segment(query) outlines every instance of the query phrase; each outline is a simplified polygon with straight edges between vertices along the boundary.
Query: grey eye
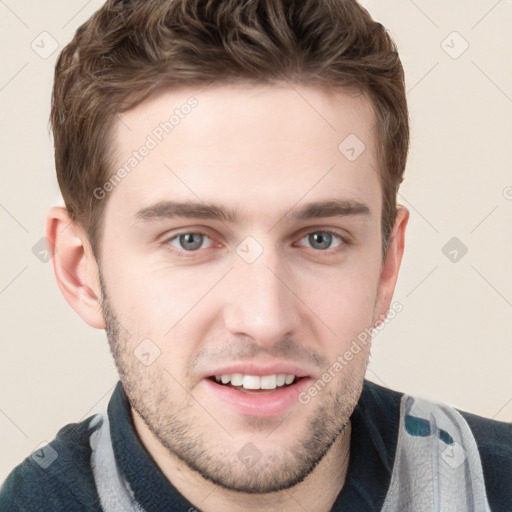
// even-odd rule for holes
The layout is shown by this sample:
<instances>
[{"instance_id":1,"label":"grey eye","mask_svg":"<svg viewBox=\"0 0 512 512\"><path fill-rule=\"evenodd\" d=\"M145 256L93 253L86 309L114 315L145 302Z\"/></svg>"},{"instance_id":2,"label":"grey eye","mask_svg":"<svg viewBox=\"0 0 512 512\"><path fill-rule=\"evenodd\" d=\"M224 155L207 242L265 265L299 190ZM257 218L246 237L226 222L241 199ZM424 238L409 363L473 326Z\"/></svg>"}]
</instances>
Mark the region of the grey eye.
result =
<instances>
[{"instance_id":1,"label":"grey eye","mask_svg":"<svg viewBox=\"0 0 512 512\"><path fill-rule=\"evenodd\" d=\"M205 238L209 238L201 233L184 233L177 236L170 240L170 244L180 249L187 251L194 251L198 249L202 248ZM177 245L172 242L176 242L180 245Z\"/></svg>"},{"instance_id":2,"label":"grey eye","mask_svg":"<svg viewBox=\"0 0 512 512\"><path fill-rule=\"evenodd\" d=\"M308 241L309 241L312 247L320 249L326 249L330 246L332 239L332 235L325 233L314 233L309 235Z\"/></svg>"},{"instance_id":3,"label":"grey eye","mask_svg":"<svg viewBox=\"0 0 512 512\"><path fill-rule=\"evenodd\" d=\"M340 245L342 241L341 237L333 233L322 231L309 233L309 234L302 238L302 240L307 240L307 244L313 249L324 250ZM337 238L339 243L332 245L336 240Z\"/></svg>"}]
</instances>

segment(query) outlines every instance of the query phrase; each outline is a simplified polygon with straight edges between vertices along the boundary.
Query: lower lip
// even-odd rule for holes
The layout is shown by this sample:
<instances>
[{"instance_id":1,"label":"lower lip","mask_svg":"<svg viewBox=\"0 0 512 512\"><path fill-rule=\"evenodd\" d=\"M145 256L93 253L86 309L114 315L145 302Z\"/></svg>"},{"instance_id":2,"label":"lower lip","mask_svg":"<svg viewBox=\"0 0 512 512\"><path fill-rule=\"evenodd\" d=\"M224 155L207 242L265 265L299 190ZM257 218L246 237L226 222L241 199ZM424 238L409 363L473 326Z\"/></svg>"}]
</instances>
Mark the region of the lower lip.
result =
<instances>
[{"instance_id":1,"label":"lower lip","mask_svg":"<svg viewBox=\"0 0 512 512\"><path fill-rule=\"evenodd\" d=\"M285 412L298 402L298 395L307 388L310 378L302 378L293 384L285 387L276 388L273 392L264 392L251 394L240 391L233 387L219 384L209 379L204 379L208 390L212 393L219 399L228 405L241 415L256 417L271 417L279 415Z\"/></svg>"}]
</instances>

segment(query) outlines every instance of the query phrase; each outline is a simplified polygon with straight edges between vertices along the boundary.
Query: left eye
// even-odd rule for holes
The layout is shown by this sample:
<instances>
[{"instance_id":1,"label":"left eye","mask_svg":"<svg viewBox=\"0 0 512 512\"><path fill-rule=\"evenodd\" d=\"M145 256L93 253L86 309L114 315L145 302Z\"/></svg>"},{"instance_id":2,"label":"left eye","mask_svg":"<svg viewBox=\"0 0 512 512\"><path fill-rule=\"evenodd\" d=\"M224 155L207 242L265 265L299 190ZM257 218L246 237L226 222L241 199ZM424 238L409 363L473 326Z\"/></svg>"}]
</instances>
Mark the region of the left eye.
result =
<instances>
[{"instance_id":1,"label":"left eye","mask_svg":"<svg viewBox=\"0 0 512 512\"><path fill-rule=\"evenodd\" d=\"M211 239L207 235L199 233L194 233L185 233L177 235L169 240L168 243L179 249L187 251L195 251L200 249L208 248L203 245L205 241L210 241L211 245Z\"/></svg>"},{"instance_id":2,"label":"left eye","mask_svg":"<svg viewBox=\"0 0 512 512\"><path fill-rule=\"evenodd\" d=\"M322 250L326 250L341 245L343 242L342 238L338 235L332 232L326 231L316 231L308 234L301 239L301 241L306 240L310 247L314 249ZM331 245L337 238L338 242L336 245Z\"/></svg>"}]
</instances>

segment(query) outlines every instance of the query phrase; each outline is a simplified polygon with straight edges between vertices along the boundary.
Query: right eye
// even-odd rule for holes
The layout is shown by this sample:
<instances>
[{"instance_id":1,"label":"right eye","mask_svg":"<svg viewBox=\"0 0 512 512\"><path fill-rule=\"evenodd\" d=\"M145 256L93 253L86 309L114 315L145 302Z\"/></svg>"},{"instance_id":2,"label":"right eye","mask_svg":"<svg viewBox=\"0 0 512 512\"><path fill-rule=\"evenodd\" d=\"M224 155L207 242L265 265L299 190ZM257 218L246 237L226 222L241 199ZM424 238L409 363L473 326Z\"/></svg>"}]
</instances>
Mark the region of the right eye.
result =
<instances>
[{"instance_id":1,"label":"right eye","mask_svg":"<svg viewBox=\"0 0 512 512\"><path fill-rule=\"evenodd\" d=\"M212 241L209 236L203 233L191 232L186 232L182 233L179 233L168 239L166 243L173 246L182 251L188 252L192 252L211 247ZM209 245L205 246L203 245L209 241Z\"/></svg>"}]
</instances>

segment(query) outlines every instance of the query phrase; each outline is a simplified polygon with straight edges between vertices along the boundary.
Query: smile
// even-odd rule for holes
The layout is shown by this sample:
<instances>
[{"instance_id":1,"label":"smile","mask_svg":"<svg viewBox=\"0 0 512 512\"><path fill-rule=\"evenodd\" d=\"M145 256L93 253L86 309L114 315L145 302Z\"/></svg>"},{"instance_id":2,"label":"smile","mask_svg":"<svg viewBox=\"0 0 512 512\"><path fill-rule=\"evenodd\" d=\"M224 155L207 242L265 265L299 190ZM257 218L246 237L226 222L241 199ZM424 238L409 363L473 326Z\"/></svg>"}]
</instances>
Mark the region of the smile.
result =
<instances>
[{"instance_id":1,"label":"smile","mask_svg":"<svg viewBox=\"0 0 512 512\"><path fill-rule=\"evenodd\" d=\"M294 375L286 374L277 374L260 376L254 375L246 375L239 373L235 373L233 374L226 374L215 376L215 381L224 385L230 385L231 387L240 388L239 391L254 390L274 390L278 388L291 385L298 378Z\"/></svg>"},{"instance_id":2,"label":"smile","mask_svg":"<svg viewBox=\"0 0 512 512\"><path fill-rule=\"evenodd\" d=\"M215 404L215 408L222 408L227 407L228 414L233 412L239 416L264 417L275 417L287 413L296 407L303 407L298 400L298 395L309 386L311 378L304 376L299 376L288 373L280 373L265 375L258 375L238 373L223 373L219 375L214 375L203 379L208 397L208 403Z\"/></svg>"}]
</instances>

